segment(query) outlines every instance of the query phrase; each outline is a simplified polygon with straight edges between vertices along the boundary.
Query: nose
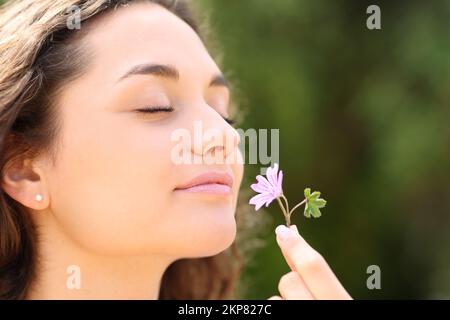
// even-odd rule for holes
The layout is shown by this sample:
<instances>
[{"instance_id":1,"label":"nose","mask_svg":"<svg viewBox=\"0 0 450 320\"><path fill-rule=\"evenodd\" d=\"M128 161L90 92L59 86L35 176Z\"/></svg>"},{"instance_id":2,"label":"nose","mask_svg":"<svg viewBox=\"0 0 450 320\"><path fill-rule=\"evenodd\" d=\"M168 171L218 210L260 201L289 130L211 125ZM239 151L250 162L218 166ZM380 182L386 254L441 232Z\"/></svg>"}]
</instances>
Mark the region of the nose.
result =
<instances>
[{"instance_id":1,"label":"nose","mask_svg":"<svg viewBox=\"0 0 450 320\"><path fill-rule=\"evenodd\" d=\"M209 107L200 109L195 119L193 119L194 139L192 146L191 151L195 157L200 157L204 160L201 162L208 162L208 164L217 163L224 163L224 161L230 161L235 160L238 158L233 159L233 155L235 155L240 141L240 136L236 129L226 122L215 110L208 106Z\"/></svg>"}]
</instances>

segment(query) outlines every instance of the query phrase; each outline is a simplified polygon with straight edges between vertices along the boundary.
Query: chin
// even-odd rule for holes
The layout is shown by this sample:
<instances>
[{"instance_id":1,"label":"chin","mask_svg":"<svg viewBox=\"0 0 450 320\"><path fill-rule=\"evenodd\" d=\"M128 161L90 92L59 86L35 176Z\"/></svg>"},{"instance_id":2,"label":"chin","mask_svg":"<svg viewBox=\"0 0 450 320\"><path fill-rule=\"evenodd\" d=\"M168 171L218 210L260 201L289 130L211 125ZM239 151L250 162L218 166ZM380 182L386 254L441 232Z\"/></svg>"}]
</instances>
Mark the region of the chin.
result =
<instances>
[{"instance_id":1,"label":"chin","mask_svg":"<svg viewBox=\"0 0 450 320\"><path fill-rule=\"evenodd\" d=\"M191 251L190 257L207 257L216 255L230 247L236 237L236 222L233 215L225 219L208 219L201 222L193 229L194 235L193 239L195 239L191 244L187 250Z\"/></svg>"}]
</instances>

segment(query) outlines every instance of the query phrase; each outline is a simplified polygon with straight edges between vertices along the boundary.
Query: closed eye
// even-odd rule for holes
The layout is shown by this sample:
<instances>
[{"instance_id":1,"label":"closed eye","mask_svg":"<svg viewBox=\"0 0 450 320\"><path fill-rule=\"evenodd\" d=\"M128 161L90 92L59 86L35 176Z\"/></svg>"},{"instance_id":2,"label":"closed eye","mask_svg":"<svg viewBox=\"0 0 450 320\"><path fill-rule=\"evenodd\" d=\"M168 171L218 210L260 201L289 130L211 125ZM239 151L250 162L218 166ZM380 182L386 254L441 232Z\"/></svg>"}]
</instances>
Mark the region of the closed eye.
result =
<instances>
[{"instance_id":1,"label":"closed eye","mask_svg":"<svg viewBox=\"0 0 450 320\"><path fill-rule=\"evenodd\" d=\"M157 106L153 107L148 107L137 109L134 111L141 113L148 113L150 114L162 112L173 112L174 110L175 109L171 106ZM233 119L223 116L222 117L228 124L233 125L237 122Z\"/></svg>"},{"instance_id":2,"label":"closed eye","mask_svg":"<svg viewBox=\"0 0 450 320\"><path fill-rule=\"evenodd\" d=\"M151 113L166 112L170 112L174 111L174 108L171 106L157 106L153 107L147 107L139 109L136 109L136 112L147 113Z\"/></svg>"}]
</instances>

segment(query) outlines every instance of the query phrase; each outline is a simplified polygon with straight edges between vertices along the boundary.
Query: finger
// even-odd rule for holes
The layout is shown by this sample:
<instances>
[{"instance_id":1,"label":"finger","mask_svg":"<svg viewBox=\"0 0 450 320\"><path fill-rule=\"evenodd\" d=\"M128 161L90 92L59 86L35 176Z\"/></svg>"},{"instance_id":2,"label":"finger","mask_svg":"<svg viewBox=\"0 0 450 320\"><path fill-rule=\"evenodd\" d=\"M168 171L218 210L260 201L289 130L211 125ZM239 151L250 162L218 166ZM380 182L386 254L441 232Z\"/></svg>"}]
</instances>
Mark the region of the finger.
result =
<instances>
[{"instance_id":1,"label":"finger","mask_svg":"<svg viewBox=\"0 0 450 320\"><path fill-rule=\"evenodd\" d=\"M293 271L297 271L303 280L309 290L316 299L352 299L346 291L322 256L307 243L299 233L296 226L287 227L283 225L276 227L277 241L288 264L293 267Z\"/></svg>"},{"instance_id":2,"label":"finger","mask_svg":"<svg viewBox=\"0 0 450 320\"><path fill-rule=\"evenodd\" d=\"M283 298L279 296L273 296L269 298L267 299L269 300L283 300Z\"/></svg>"},{"instance_id":3,"label":"finger","mask_svg":"<svg viewBox=\"0 0 450 320\"><path fill-rule=\"evenodd\" d=\"M282 276L279 282L278 289L282 297L287 300L313 300L314 298L310 292L306 285L298 273L294 271L292 271Z\"/></svg>"},{"instance_id":4,"label":"finger","mask_svg":"<svg viewBox=\"0 0 450 320\"><path fill-rule=\"evenodd\" d=\"M297 269L287 251L286 252L286 247L287 247L284 243L285 233L287 232L283 229L287 229L287 227L283 225L279 225L275 230L276 233L277 241L279 245L287 263L291 269L291 270L296 271L297 271ZM290 228L298 233L298 231L295 225L291 225Z\"/></svg>"}]
</instances>

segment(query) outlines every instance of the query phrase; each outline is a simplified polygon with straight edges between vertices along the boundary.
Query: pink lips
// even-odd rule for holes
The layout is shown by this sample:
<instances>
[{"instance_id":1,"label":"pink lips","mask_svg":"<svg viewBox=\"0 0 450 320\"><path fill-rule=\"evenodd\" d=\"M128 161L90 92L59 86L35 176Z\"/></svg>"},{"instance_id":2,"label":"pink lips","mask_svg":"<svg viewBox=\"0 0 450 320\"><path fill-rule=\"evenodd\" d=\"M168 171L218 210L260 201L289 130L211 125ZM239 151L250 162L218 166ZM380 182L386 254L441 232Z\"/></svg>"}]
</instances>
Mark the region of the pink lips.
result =
<instances>
[{"instance_id":1,"label":"pink lips","mask_svg":"<svg viewBox=\"0 0 450 320\"><path fill-rule=\"evenodd\" d=\"M224 194L230 194L233 183L233 179L232 176L226 173L212 172L207 172L209 173L202 174L196 177L190 181L186 184L178 187L174 190L196 193L201 193Z\"/></svg>"}]
</instances>

